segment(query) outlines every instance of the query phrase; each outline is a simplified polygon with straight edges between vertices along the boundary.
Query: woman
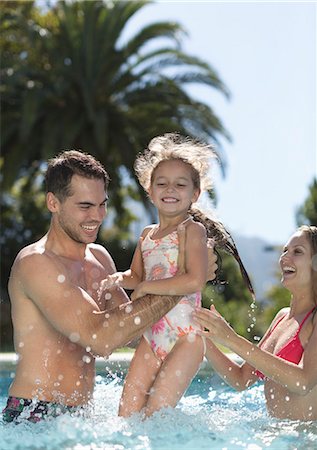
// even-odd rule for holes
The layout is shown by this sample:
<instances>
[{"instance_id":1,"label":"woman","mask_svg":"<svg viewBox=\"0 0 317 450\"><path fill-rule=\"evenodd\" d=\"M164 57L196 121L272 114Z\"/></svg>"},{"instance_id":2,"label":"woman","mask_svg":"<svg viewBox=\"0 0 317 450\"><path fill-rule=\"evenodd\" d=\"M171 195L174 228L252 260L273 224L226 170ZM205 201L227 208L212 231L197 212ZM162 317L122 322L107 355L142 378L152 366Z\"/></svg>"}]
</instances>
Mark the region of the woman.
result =
<instances>
[{"instance_id":1,"label":"woman","mask_svg":"<svg viewBox=\"0 0 317 450\"><path fill-rule=\"evenodd\" d=\"M280 258L280 265L282 273L281 284L291 292L291 302L289 308L284 308L278 312L258 346L239 336L235 332L213 306L210 311L202 309L195 311L194 318L200 325L205 327L208 331L202 332L207 338L207 357L215 369L225 381L238 390L246 389L260 378L264 380L264 388L268 413L277 418L308 421L317 420L317 304L317 226L302 226L295 232L287 243ZM217 348L213 342L222 344L243 358L245 362L241 366L230 359Z\"/></svg>"}]
</instances>

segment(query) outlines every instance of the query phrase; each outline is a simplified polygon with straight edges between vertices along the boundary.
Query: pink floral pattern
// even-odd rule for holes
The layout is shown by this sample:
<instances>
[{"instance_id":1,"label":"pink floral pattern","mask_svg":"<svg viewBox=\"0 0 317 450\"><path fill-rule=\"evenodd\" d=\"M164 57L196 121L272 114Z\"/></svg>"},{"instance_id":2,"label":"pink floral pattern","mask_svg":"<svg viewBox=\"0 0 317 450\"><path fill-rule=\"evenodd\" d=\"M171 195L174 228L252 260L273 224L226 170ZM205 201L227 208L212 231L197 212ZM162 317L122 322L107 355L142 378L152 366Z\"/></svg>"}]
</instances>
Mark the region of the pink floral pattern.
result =
<instances>
[{"instance_id":1,"label":"pink floral pattern","mask_svg":"<svg viewBox=\"0 0 317 450\"><path fill-rule=\"evenodd\" d=\"M194 308L201 305L201 293L197 292L183 297L177 305L149 329L144 333L144 337L149 343L153 351L158 358L162 360L166 357L173 347L179 337L190 334L201 328L191 320L191 314ZM178 245L178 238L177 231L171 233L161 239L151 239L151 230L142 242L141 247L145 271L145 276L147 280L154 280L168 278L174 276L177 271Z\"/></svg>"}]
</instances>

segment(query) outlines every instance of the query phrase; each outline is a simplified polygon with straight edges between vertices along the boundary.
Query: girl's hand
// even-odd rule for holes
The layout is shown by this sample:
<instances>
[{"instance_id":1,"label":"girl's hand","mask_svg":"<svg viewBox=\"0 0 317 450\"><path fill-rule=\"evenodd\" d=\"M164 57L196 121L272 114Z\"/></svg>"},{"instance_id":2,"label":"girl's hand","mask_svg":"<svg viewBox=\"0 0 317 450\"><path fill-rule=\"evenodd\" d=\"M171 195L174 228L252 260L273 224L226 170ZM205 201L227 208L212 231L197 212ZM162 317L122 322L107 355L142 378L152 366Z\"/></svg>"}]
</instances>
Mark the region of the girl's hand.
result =
<instances>
[{"instance_id":1,"label":"girl's hand","mask_svg":"<svg viewBox=\"0 0 317 450\"><path fill-rule=\"evenodd\" d=\"M236 333L235 332L226 321L218 312L212 304L209 310L202 308L196 308L192 315L195 321L207 330L198 333L203 336L228 347L231 340L235 337Z\"/></svg>"},{"instance_id":2,"label":"girl's hand","mask_svg":"<svg viewBox=\"0 0 317 450\"><path fill-rule=\"evenodd\" d=\"M100 299L104 291L113 289L121 286L121 285L123 281L123 273L121 272L116 272L116 273L109 275L104 279L100 282L100 285L98 291L98 298Z\"/></svg>"}]
</instances>

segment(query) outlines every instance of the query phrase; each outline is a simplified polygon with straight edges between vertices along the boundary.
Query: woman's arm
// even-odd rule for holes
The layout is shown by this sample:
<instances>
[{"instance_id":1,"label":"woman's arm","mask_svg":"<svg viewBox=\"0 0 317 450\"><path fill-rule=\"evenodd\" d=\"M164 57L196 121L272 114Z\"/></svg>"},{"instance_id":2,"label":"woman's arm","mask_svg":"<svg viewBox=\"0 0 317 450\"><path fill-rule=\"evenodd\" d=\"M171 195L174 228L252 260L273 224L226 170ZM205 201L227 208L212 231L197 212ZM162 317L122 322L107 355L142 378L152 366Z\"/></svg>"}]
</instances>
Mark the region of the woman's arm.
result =
<instances>
[{"instance_id":1,"label":"woman's arm","mask_svg":"<svg viewBox=\"0 0 317 450\"><path fill-rule=\"evenodd\" d=\"M298 365L280 358L262 349L236 333L219 313L212 307L211 311L205 310L198 310L194 312L194 317L199 324L205 327L208 331L204 333L206 337L225 346L237 354L252 366L263 373L268 378L285 387L296 394L305 395L317 384L317 354L316 350L317 342L317 331L316 316L314 320L314 328L304 352L302 363Z\"/></svg>"},{"instance_id":2,"label":"woman's arm","mask_svg":"<svg viewBox=\"0 0 317 450\"><path fill-rule=\"evenodd\" d=\"M247 388L254 383L257 379L254 368L248 364L244 362L240 364L221 351L210 339L206 339L206 356L213 368L221 377L225 381L236 390L241 391Z\"/></svg>"}]
</instances>

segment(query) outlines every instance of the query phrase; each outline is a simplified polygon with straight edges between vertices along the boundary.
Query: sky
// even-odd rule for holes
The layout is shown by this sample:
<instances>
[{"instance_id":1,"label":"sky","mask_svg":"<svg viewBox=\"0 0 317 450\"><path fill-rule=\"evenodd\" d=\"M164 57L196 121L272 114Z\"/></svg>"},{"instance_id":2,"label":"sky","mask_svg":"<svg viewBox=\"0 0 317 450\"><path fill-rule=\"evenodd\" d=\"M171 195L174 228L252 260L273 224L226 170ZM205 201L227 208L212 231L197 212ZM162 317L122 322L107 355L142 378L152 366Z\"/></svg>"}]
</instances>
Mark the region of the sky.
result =
<instances>
[{"instance_id":1,"label":"sky","mask_svg":"<svg viewBox=\"0 0 317 450\"><path fill-rule=\"evenodd\" d=\"M216 71L231 93L230 101L217 91L209 88L191 87L191 94L211 106L232 137L232 143L221 138L221 145L226 161L226 174L223 178L220 171L216 166L212 172L218 199L217 204L217 214L234 236L258 237L272 244L283 245L296 228L295 212L303 204L309 193L309 186L317 175L316 134L316 36L317 2L243 2L183 1L170 1L159 1L144 7L132 18L129 24L131 34L150 22L165 21L177 21L185 28L188 34L182 41L182 48L186 53L194 55L208 62Z\"/></svg>"}]
</instances>

